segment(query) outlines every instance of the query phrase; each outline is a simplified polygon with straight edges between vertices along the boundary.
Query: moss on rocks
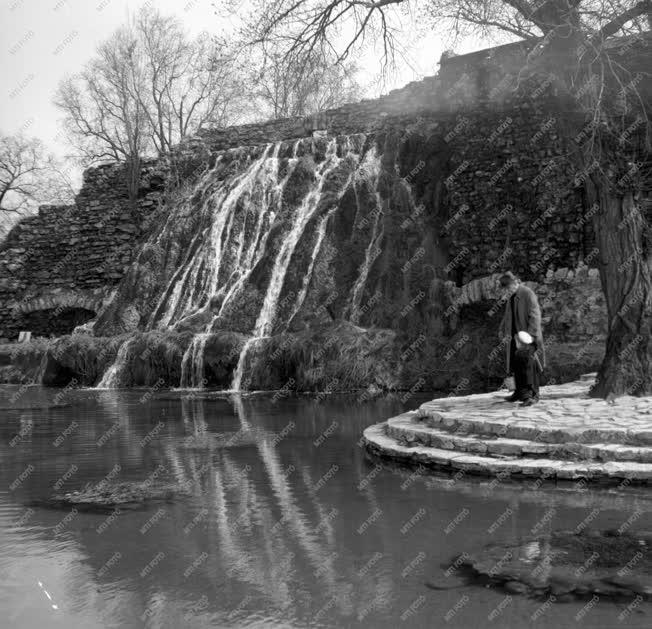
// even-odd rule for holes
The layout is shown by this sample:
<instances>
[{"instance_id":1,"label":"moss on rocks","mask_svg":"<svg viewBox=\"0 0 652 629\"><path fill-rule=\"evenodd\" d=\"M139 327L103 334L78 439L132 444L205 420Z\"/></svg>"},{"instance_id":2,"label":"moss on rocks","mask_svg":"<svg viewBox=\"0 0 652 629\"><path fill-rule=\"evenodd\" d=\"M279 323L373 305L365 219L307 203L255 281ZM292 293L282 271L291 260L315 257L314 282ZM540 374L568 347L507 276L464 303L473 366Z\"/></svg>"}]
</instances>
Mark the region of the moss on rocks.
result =
<instances>
[{"instance_id":1,"label":"moss on rocks","mask_svg":"<svg viewBox=\"0 0 652 629\"><path fill-rule=\"evenodd\" d=\"M181 370L183 355L192 338L190 334L181 334L169 331L152 331L152 332L136 334L132 338L123 377L123 386L151 386L155 385L167 387L178 386L181 378Z\"/></svg>"},{"instance_id":2,"label":"moss on rocks","mask_svg":"<svg viewBox=\"0 0 652 629\"><path fill-rule=\"evenodd\" d=\"M38 383L40 376L40 368L44 356L52 344L52 340L41 338L35 338L25 343L12 343L0 344L0 383L7 384L25 384Z\"/></svg>"},{"instance_id":3,"label":"moss on rocks","mask_svg":"<svg viewBox=\"0 0 652 629\"><path fill-rule=\"evenodd\" d=\"M260 340L250 350L245 371L249 389L278 389L286 387L303 391L337 391L362 389L372 385L384 390L396 389L400 385L397 375L395 332L378 328L364 329L347 322L342 322L326 328L306 330L295 334L283 334Z\"/></svg>"},{"instance_id":4,"label":"moss on rocks","mask_svg":"<svg viewBox=\"0 0 652 629\"><path fill-rule=\"evenodd\" d=\"M139 482L130 482L110 483L104 480L97 483L88 483L82 489L62 494L56 494L49 499L39 502L39 506L46 506L54 508L74 508L80 511L93 512L104 512L119 509L134 509L142 507L148 502L160 500L168 501L179 495L187 493L185 488L176 484L147 480Z\"/></svg>"},{"instance_id":5,"label":"moss on rocks","mask_svg":"<svg viewBox=\"0 0 652 629\"><path fill-rule=\"evenodd\" d=\"M48 348L41 366L41 383L47 386L67 386L71 381L75 381L78 386L92 386L103 374L113 361L118 349L126 337L95 337L84 334L74 334L56 339Z\"/></svg>"}]
</instances>

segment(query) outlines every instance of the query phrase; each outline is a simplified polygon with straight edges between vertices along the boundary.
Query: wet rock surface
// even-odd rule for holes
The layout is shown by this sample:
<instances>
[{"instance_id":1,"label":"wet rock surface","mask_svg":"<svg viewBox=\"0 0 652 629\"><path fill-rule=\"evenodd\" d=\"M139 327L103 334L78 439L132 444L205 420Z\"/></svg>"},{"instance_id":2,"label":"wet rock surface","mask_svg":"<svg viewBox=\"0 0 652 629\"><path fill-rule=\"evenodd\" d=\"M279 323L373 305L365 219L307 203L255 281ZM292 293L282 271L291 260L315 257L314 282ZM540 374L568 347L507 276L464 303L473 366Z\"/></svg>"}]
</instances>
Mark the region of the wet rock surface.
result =
<instances>
[{"instance_id":1,"label":"wet rock surface","mask_svg":"<svg viewBox=\"0 0 652 629\"><path fill-rule=\"evenodd\" d=\"M55 494L51 498L32 503L36 506L64 509L73 508L79 511L104 513L119 509L129 510L144 507L146 503L154 501L171 501L176 497L187 493L186 489L177 484L146 480L141 482L127 482L113 483L105 481L94 484L90 483L81 489L61 494Z\"/></svg>"},{"instance_id":2,"label":"wet rock surface","mask_svg":"<svg viewBox=\"0 0 652 629\"><path fill-rule=\"evenodd\" d=\"M517 593L558 602L576 599L589 599L595 596L627 601L639 595L646 600L652 600L652 531L587 530L580 532L563 530L521 541L491 544L479 550L457 556L446 569L447 576L456 571L467 582L500 588L509 593ZM432 583L435 589L444 586Z\"/></svg>"}]
</instances>

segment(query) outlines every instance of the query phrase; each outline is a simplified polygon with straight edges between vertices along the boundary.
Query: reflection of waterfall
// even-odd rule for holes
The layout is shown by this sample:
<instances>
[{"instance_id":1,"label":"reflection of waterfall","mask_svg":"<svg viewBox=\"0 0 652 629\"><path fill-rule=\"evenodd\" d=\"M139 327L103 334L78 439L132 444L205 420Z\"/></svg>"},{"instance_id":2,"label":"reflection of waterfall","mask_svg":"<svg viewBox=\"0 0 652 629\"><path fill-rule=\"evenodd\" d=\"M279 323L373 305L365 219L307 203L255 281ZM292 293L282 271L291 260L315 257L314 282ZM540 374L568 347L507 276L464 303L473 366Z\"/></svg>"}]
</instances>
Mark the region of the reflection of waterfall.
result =
<instances>
[{"instance_id":1,"label":"reflection of waterfall","mask_svg":"<svg viewBox=\"0 0 652 629\"><path fill-rule=\"evenodd\" d=\"M293 534L322 582L333 594L338 606L342 607L346 601L346 586L339 581L334 565L334 557L331 550L319 540L314 528L308 523L304 513L296 503L287 475L280 461L279 454L269 440L259 440L258 449L282 514L282 521Z\"/></svg>"},{"instance_id":2,"label":"reflection of waterfall","mask_svg":"<svg viewBox=\"0 0 652 629\"><path fill-rule=\"evenodd\" d=\"M107 369L99 383L96 386L96 388L109 388L107 389L119 388L122 382L122 375L124 370L127 365L127 359L129 351L134 339L125 340L120 347L115 360L111 366Z\"/></svg>"},{"instance_id":3,"label":"reflection of waterfall","mask_svg":"<svg viewBox=\"0 0 652 629\"><path fill-rule=\"evenodd\" d=\"M277 580L287 578L291 566L297 562L294 552L289 552L289 541L296 542L305 554L321 584L338 600L338 606L342 606L347 596L347 585L338 578L333 564L334 556L332 546L319 538L326 533L323 526L316 527L311 524L297 502L290 482L291 476L282 464L275 436L257 427L251 432L275 499L271 505L260 493L261 484L249 482L247 470L235 464L226 453L214 465L214 503L216 510L216 520L220 538L219 547L225 554L240 578L261 588L277 597ZM264 577L265 568L260 561L260 553L252 552L244 538L246 531L256 523L256 530L248 531L259 539L262 534L269 556L269 569L273 572L275 579L273 587ZM250 430L251 423L247 416L242 398L236 395L231 398L243 430ZM240 507L238 515L233 513L233 503L228 499L227 490L231 490ZM318 506L318 513L327 513L316 494L311 497ZM271 510L274 505L280 510L280 520L271 514ZM255 522L247 505L253 507L257 516ZM289 561L286 570L278 569Z\"/></svg>"}]
</instances>

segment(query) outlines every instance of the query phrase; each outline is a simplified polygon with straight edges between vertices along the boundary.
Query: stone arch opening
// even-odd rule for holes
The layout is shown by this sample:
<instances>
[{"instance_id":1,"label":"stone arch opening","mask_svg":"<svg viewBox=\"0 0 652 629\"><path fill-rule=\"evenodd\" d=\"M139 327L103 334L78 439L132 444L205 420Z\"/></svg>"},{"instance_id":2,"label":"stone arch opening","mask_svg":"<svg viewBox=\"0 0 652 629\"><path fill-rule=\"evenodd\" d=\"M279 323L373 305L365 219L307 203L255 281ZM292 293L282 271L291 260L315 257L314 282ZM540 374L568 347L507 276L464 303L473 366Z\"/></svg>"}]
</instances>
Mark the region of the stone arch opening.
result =
<instances>
[{"instance_id":1,"label":"stone arch opening","mask_svg":"<svg viewBox=\"0 0 652 629\"><path fill-rule=\"evenodd\" d=\"M80 291L55 289L35 297L17 300L12 306L16 330L31 331L34 336L58 336L72 333L76 326L83 324L96 317L97 313L104 304L106 296L102 290Z\"/></svg>"},{"instance_id":2,"label":"stone arch opening","mask_svg":"<svg viewBox=\"0 0 652 629\"><path fill-rule=\"evenodd\" d=\"M76 306L60 306L55 308L39 309L23 314L23 326L25 330L31 331L34 336L40 336L49 337L50 335L58 336L72 333L75 327L87 322L96 316L96 312L87 308Z\"/></svg>"}]
</instances>

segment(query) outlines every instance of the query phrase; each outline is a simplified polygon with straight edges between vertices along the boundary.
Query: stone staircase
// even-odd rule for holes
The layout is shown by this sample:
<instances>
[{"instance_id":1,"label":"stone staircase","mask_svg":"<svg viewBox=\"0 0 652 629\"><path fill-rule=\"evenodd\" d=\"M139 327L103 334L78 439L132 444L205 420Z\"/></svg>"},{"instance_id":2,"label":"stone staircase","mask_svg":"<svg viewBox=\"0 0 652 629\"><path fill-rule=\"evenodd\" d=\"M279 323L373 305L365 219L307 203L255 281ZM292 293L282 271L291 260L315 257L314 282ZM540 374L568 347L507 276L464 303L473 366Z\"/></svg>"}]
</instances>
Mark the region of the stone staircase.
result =
<instances>
[{"instance_id":1,"label":"stone staircase","mask_svg":"<svg viewBox=\"0 0 652 629\"><path fill-rule=\"evenodd\" d=\"M588 397L588 389L596 374L587 374L575 382L541 388L541 402L526 408L505 401L506 392L442 398L425 403L415 410L409 411L366 429L363 438L367 449L374 454L410 464L426 466L450 471L481 475L537 477L553 480L576 479L630 483L652 483L652 398L621 397L610 403Z\"/></svg>"}]
</instances>

